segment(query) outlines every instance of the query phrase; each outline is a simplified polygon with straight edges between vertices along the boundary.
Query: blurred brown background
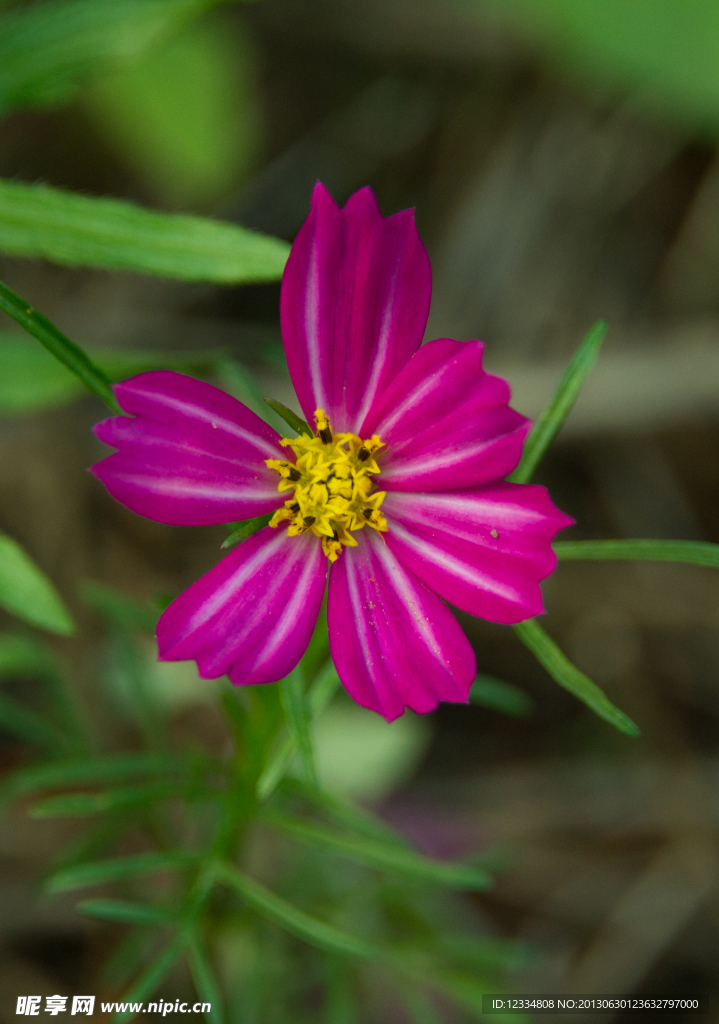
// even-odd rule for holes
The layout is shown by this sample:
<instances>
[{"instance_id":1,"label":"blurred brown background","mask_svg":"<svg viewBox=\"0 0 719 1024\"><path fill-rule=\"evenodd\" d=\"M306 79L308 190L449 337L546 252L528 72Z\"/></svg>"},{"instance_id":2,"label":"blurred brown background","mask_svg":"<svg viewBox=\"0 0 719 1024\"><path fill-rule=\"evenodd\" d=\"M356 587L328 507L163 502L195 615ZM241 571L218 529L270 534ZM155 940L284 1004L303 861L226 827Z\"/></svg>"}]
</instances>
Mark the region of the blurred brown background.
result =
<instances>
[{"instance_id":1,"label":"blurred brown background","mask_svg":"<svg viewBox=\"0 0 719 1024\"><path fill-rule=\"evenodd\" d=\"M564 537L644 537L719 540L719 169L713 131L658 102L640 104L627 81L593 84L496 7L440 0L268 0L213 10L161 63L97 76L69 107L13 114L0 122L0 175L227 218L291 241L308 210L311 185L320 178L340 202L365 183L373 186L385 215L412 205L433 265L434 292L428 337L483 338L488 368L509 378L519 410L536 416L582 335L600 315L611 327L600 362L537 478L578 524ZM548 632L643 730L638 741L619 736L555 685L507 629L462 617L482 671L522 687L536 702L532 716L516 719L485 708L442 707L431 719L431 739L414 775L387 797L386 812L436 854L476 846L505 850L496 890L476 899L491 929L528 942L533 952L518 987L526 991L705 993L719 1007L719 844L719 578L713 570L674 565L565 563L545 585ZM181 590L216 561L223 530L175 530L139 519L111 501L84 469L101 454L89 430L103 409L91 398L35 415L5 415L0 421L0 528L19 540L57 584L86 631L87 645L58 644L90 696L95 621L77 597L78 581L90 576L140 597ZM0 276L82 345L136 349L224 349L248 367L262 393L292 401L281 358L277 286L215 288L2 259ZM74 911L74 900L38 897L36 880L72 827L28 820L19 810L3 822L0 843L0 987L49 993L87 983L106 951ZM172 87L186 44L190 62L206 51L230 97L213 122L198 108L185 108L190 144L170 125L165 143L146 143L169 108L154 90L153 65ZM7 766L27 755L9 738L0 751Z\"/></svg>"}]
</instances>

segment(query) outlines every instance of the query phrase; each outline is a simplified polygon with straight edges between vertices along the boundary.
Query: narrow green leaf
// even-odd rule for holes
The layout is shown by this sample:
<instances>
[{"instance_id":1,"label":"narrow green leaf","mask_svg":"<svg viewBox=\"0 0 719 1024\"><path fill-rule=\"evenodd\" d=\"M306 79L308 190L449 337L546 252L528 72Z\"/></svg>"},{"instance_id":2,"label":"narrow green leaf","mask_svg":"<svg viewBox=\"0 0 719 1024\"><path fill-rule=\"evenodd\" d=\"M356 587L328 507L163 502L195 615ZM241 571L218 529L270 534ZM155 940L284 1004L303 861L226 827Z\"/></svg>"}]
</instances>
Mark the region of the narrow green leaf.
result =
<instances>
[{"instance_id":1,"label":"narrow green leaf","mask_svg":"<svg viewBox=\"0 0 719 1024\"><path fill-rule=\"evenodd\" d=\"M508 478L511 482L528 483L537 466L571 410L584 384L585 380L595 363L608 328L607 322L599 319L589 331L577 349L550 402L533 426L525 442L522 457L518 466Z\"/></svg>"},{"instance_id":2,"label":"narrow green leaf","mask_svg":"<svg viewBox=\"0 0 719 1024\"><path fill-rule=\"evenodd\" d=\"M371 840L347 837L326 828L272 814L263 816L267 823L302 842L330 850L358 863L399 874L417 880L459 889L485 890L491 887L493 880L486 872L464 864L455 864L433 860L413 851L394 844L386 844Z\"/></svg>"},{"instance_id":3,"label":"narrow green leaf","mask_svg":"<svg viewBox=\"0 0 719 1024\"><path fill-rule=\"evenodd\" d=\"M70 614L52 583L37 567L16 541L0 532L0 606L7 611L32 624L62 635L71 635L76 629Z\"/></svg>"},{"instance_id":4,"label":"narrow green leaf","mask_svg":"<svg viewBox=\"0 0 719 1024\"><path fill-rule=\"evenodd\" d=\"M46 350L24 335L8 331L0 333L0 415L30 414L67 405L85 395L85 389L80 380ZM197 352L147 351L120 349L116 350L88 348L87 353L92 362L104 372L111 381L119 381L148 370L166 368L191 373L199 373L210 370L218 359L224 358L224 353L219 349Z\"/></svg>"},{"instance_id":5,"label":"narrow green leaf","mask_svg":"<svg viewBox=\"0 0 719 1024\"><path fill-rule=\"evenodd\" d=\"M190 800L203 796L210 797L214 795L208 790L201 791L195 786L189 786L182 781L167 783L153 783L112 789L97 793L76 793L47 798L32 805L29 811L30 815L35 818L88 816L115 811L121 811L128 808L180 797Z\"/></svg>"},{"instance_id":6,"label":"narrow green leaf","mask_svg":"<svg viewBox=\"0 0 719 1024\"><path fill-rule=\"evenodd\" d=\"M162 982L182 954L185 944L184 934L178 933L163 951L146 969L124 995L121 1002L140 1004L147 1000ZM119 1024L124 1024L135 1016L134 1011L127 1011L123 1013L116 1013L114 1019Z\"/></svg>"},{"instance_id":7,"label":"narrow green leaf","mask_svg":"<svg viewBox=\"0 0 719 1024\"><path fill-rule=\"evenodd\" d=\"M383 959L382 951L363 940L354 937L309 915L261 885L230 864L217 864L215 871L217 879L236 891L249 906L259 913L297 937L318 948L331 952L371 960Z\"/></svg>"},{"instance_id":8,"label":"narrow green leaf","mask_svg":"<svg viewBox=\"0 0 719 1024\"><path fill-rule=\"evenodd\" d=\"M66 742L62 733L53 725L40 715L0 692L0 728L9 732L29 743L40 747L51 754L57 754L66 749Z\"/></svg>"},{"instance_id":9,"label":"narrow green leaf","mask_svg":"<svg viewBox=\"0 0 719 1024\"><path fill-rule=\"evenodd\" d=\"M108 0L48 0L44 3L21 7L4 15L0 24L0 110L65 102L71 98L79 81L93 71L130 60L167 37L169 33L210 6L202 0Z\"/></svg>"},{"instance_id":10,"label":"narrow green leaf","mask_svg":"<svg viewBox=\"0 0 719 1024\"><path fill-rule=\"evenodd\" d=\"M364 808L328 792L308 786L299 779L287 778L282 780L280 794L304 799L328 817L354 832L371 840L397 845L404 849L411 849L407 840L383 821Z\"/></svg>"},{"instance_id":11,"label":"narrow green leaf","mask_svg":"<svg viewBox=\"0 0 719 1024\"><path fill-rule=\"evenodd\" d=\"M79 912L87 916L109 921L146 927L159 926L165 925L173 921L173 915L162 909L149 904L136 903L122 900L107 898L97 898L81 901L76 908Z\"/></svg>"},{"instance_id":12,"label":"narrow green leaf","mask_svg":"<svg viewBox=\"0 0 719 1024\"><path fill-rule=\"evenodd\" d=\"M214 976L212 968L196 933L192 931L186 936L186 949L195 987L200 1000L211 1005L210 1012L205 1015L210 1024L224 1024L225 1016L219 987Z\"/></svg>"},{"instance_id":13,"label":"narrow green leaf","mask_svg":"<svg viewBox=\"0 0 719 1024\"><path fill-rule=\"evenodd\" d=\"M530 696L517 687L491 676L479 674L470 691L470 703L490 708L515 717L527 717L532 714L534 702Z\"/></svg>"},{"instance_id":14,"label":"narrow green leaf","mask_svg":"<svg viewBox=\"0 0 719 1024\"><path fill-rule=\"evenodd\" d=\"M6 779L0 791L0 798L6 799L61 786L118 782L139 776L176 774L195 772L207 763L203 757L164 753L141 752L120 754L101 757L89 756L65 759L18 769Z\"/></svg>"},{"instance_id":15,"label":"narrow green leaf","mask_svg":"<svg viewBox=\"0 0 719 1024\"><path fill-rule=\"evenodd\" d=\"M612 704L600 688L570 662L554 642L544 631L534 618L513 626L516 633L556 682L583 702L597 715L627 735L634 737L640 735L639 729L625 714Z\"/></svg>"},{"instance_id":16,"label":"narrow green leaf","mask_svg":"<svg viewBox=\"0 0 719 1024\"><path fill-rule=\"evenodd\" d=\"M282 418L298 435L301 434L310 437L315 437L314 433L307 422L299 417L290 409L281 403L271 398L263 398L264 402Z\"/></svg>"},{"instance_id":17,"label":"narrow green leaf","mask_svg":"<svg viewBox=\"0 0 719 1024\"><path fill-rule=\"evenodd\" d=\"M719 544L705 542L642 539L638 540L615 540L565 541L557 542L552 546L560 560L637 560L678 562L707 567L719 567Z\"/></svg>"},{"instance_id":18,"label":"narrow green leaf","mask_svg":"<svg viewBox=\"0 0 719 1024\"><path fill-rule=\"evenodd\" d=\"M311 711L305 693L303 674L299 666L280 682L279 686L281 700L289 735L293 738L299 757L303 777L309 785L318 786L314 755L314 751L310 729L310 719Z\"/></svg>"},{"instance_id":19,"label":"narrow green leaf","mask_svg":"<svg viewBox=\"0 0 719 1024\"><path fill-rule=\"evenodd\" d=\"M199 217L154 212L120 200L92 198L44 186L0 181L0 252L8 255L47 259L60 264L120 270L190 281L207 281L219 284L233 284L280 280L290 247L281 240L259 234L236 225Z\"/></svg>"},{"instance_id":20,"label":"narrow green leaf","mask_svg":"<svg viewBox=\"0 0 719 1024\"><path fill-rule=\"evenodd\" d=\"M260 777L257 786L257 796L260 801L265 801L274 791L288 769L297 748L295 736L286 735L278 744ZM341 684L331 660L312 686L307 697L311 718L316 720L329 704L337 689Z\"/></svg>"},{"instance_id":21,"label":"narrow green leaf","mask_svg":"<svg viewBox=\"0 0 719 1024\"><path fill-rule=\"evenodd\" d=\"M82 382L85 387L100 398L112 412L118 414L122 412L112 390L111 382L104 372L94 365L81 348L71 341L46 318L35 310L24 300L0 281L0 309L14 320L25 330L39 341ZM2 210L2 195L0 192L0 250L5 250L1 239L5 239Z\"/></svg>"},{"instance_id":22,"label":"narrow green leaf","mask_svg":"<svg viewBox=\"0 0 719 1024\"><path fill-rule=\"evenodd\" d=\"M236 545L266 526L274 514L269 512L269 514L258 516L242 522L242 524L232 532L228 538L222 543L221 548L225 549Z\"/></svg>"},{"instance_id":23,"label":"narrow green leaf","mask_svg":"<svg viewBox=\"0 0 719 1024\"><path fill-rule=\"evenodd\" d=\"M197 862L197 855L183 851L175 851L164 853L151 852L76 865L62 869L49 877L43 886L48 893L54 894L88 886L98 885L144 874L177 870Z\"/></svg>"}]
</instances>

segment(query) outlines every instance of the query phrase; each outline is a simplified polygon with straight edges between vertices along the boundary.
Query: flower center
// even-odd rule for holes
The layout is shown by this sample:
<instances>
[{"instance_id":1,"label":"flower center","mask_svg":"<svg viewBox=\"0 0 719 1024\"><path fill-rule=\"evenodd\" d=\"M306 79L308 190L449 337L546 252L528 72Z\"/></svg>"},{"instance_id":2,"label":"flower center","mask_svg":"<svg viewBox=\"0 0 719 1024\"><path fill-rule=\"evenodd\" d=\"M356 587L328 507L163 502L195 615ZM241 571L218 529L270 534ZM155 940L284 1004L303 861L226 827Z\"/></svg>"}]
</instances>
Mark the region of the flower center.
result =
<instances>
[{"instance_id":1,"label":"flower center","mask_svg":"<svg viewBox=\"0 0 719 1024\"><path fill-rule=\"evenodd\" d=\"M273 516L269 525L276 528L281 522L289 520L288 536L296 536L310 531L322 538L323 551L331 561L335 562L344 546L358 546L350 532L369 526L380 532L387 532L387 523L379 508L387 492L374 491L372 477L380 472L374 455L384 445L378 434L365 441L353 433L333 433L327 416L321 408L315 411L316 436L281 440L281 445L291 448L297 456L295 463L274 459L266 460L266 465L280 474L279 492L293 490L293 494Z\"/></svg>"}]
</instances>

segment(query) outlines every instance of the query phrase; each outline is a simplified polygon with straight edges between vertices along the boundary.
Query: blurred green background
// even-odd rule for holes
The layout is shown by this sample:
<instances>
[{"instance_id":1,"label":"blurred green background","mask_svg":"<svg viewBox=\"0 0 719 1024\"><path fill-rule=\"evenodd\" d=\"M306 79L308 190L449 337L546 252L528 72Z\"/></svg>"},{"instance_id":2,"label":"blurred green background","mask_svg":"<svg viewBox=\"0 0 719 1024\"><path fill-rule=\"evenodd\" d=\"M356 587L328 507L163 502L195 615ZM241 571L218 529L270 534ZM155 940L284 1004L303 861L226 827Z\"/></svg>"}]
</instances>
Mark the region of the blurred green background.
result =
<instances>
[{"instance_id":1,"label":"blurred green background","mask_svg":"<svg viewBox=\"0 0 719 1024\"><path fill-rule=\"evenodd\" d=\"M312 184L321 179L339 201L370 183L386 215L412 205L433 265L434 290L428 337L483 338L488 368L509 378L519 410L537 415L581 336L597 317L608 317L611 330L598 366L537 478L578 524L565 537L646 537L719 541L719 12L713 0L271 0L244 4L173 0L5 0L0 19L0 177L132 201L162 211L212 216L291 241L308 211ZM479 671L520 688L527 697L486 697L488 706L444 707L426 720L408 716L391 726L339 700L318 732L320 767L329 784L376 807L431 854L491 850L503 867L495 890L466 900L487 931L531 950L514 981L522 991L705 993L715 1014L719 1006L719 842L719 580L714 571L685 566L565 563L545 585L548 631L643 729L639 741L619 736L556 686L507 629L459 616L477 651ZM113 503L84 469L102 453L89 428L104 412L50 356L6 322L0 342L0 529L18 540L57 585L82 629L83 641L53 641L91 704L104 642L95 613L78 597L82 579L101 580L139 599L181 590L217 561L222 529L185 531L142 520ZM180 283L137 274L71 268L37 258L1 255L0 275L118 378L158 364L203 374L255 406L264 393L294 405L280 344L277 284ZM37 897L37 877L72 834L71 824L30 820L19 809L0 825L0 1018L14 1020L16 992L97 991L99 968L117 943L117 932L79 919L72 900ZM154 665L148 643L148 670L183 742L224 743L220 718L191 668ZM366 1002L367 1024L408 1019L380 988ZM243 1020L241 975L250 957L236 934L225 943L228 977L239 969L237 1024ZM117 744L133 743L121 678L115 687ZM3 765L21 764L31 750L7 735L0 745ZM12 252L7 209L0 194L0 253ZM5 686L23 689L11 670Z\"/></svg>"}]
</instances>

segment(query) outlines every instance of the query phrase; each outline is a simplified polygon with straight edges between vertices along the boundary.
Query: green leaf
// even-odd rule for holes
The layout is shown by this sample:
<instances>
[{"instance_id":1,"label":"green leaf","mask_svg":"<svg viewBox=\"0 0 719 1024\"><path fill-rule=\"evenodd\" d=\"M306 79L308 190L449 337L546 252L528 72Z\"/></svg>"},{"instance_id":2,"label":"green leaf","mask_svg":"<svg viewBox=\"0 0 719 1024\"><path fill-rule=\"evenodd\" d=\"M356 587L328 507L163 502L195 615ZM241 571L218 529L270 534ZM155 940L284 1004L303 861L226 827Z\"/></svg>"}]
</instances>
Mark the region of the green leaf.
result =
<instances>
[{"instance_id":1,"label":"green leaf","mask_svg":"<svg viewBox=\"0 0 719 1024\"><path fill-rule=\"evenodd\" d=\"M569 661L563 653L539 625L534 618L512 626L516 633L556 682L586 704L593 712L625 734L634 737L640 735L639 729L625 714L612 704L601 689Z\"/></svg>"},{"instance_id":2,"label":"green leaf","mask_svg":"<svg viewBox=\"0 0 719 1024\"><path fill-rule=\"evenodd\" d=\"M185 755L142 752L138 753L126 753L102 757L90 756L61 760L22 768L12 773L5 781L0 791L0 800L61 786L118 782L138 776L186 773L199 770L205 758L194 756L190 759Z\"/></svg>"},{"instance_id":3,"label":"green leaf","mask_svg":"<svg viewBox=\"0 0 719 1024\"><path fill-rule=\"evenodd\" d=\"M479 674L474 683L469 694L471 703L491 708L514 717L527 717L532 714L534 707L534 702L530 696L517 687L491 676Z\"/></svg>"},{"instance_id":4,"label":"green leaf","mask_svg":"<svg viewBox=\"0 0 719 1024\"><path fill-rule=\"evenodd\" d=\"M518 466L508 478L511 482L528 483L541 459L559 431L577 399L587 377L595 363L608 328L606 321L598 320L589 331L579 346L560 381L550 402L533 426L525 442L522 457Z\"/></svg>"},{"instance_id":5,"label":"green leaf","mask_svg":"<svg viewBox=\"0 0 719 1024\"><path fill-rule=\"evenodd\" d=\"M310 731L310 721L311 711L305 695L304 678L301 670L298 666L280 682L279 686L282 705L289 734L299 755L301 770L305 781L310 785L317 786L317 774L315 766L313 743Z\"/></svg>"},{"instance_id":6,"label":"green leaf","mask_svg":"<svg viewBox=\"0 0 719 1024\"><path fill-rule=\"evenodd\" d=\"M0 19L0 110L65 102L71 98L79 81L90 73L108 65L113 66L136 57L209 6L204 0L63 0L56 2L49 1L13 10Z\"/></svg>"},{"instance_id":7,"label":"green leaf","mask_svg":"<svg viewBox=\"0 0 719 1024\"><path fill-rule=\"evenodd\" d=\"M299 417L290 409L278 401L270 398L264 398L264 402L273 410L299 435L304 435L310 437L315 437L314 433L307 422Z\"/></svg>"},{"instance_id":8,"label":"green leaf","mask_svg":"<svg viewBox=\"0 0 719 1024\"><path fill-rule=\"evenodd\" d=\"M220 990L215 978L212 968L196 933L192 931L186 936L186 946L188 958L196 990L200 1000L210 1004L211 1010L205 1015L212 1024L223 1024L225 1018Z\"/></svg>"},{"instance_id":9,"label":"green leaf","mask_svg":"<svg viewBox=\"0 0 719 1024\"><path fill-rule=\"evenodd\" d=\"M181 955L185 946L185 936L180 932L166 947L163 951L147 968L124 995L121 1002L138 1004L147 1000L162 982ZM123 1013L116 1013L114 1019L118 1024L122 1024L132 1019L136 1014L132 1011L127 1011Z\"/></svg>"},{"instance_id":10,"label":"green leaf","mask_svg":"<svg viewBox=\"0 0 719 1024\"><path fill-rule=\"evenodd\" d=\"M155 783L117 788L97 793L77 793L47 798L32 805L29 812L34 818L88 816L121 810L145 804L152 804L160 801L182 797L188 800L214 796L209 790L200 791L197 786L189 786L179 781L168 783Z\"/></svg>"},{"instance_id":11,"label":"green leaf","mask_svg":"<svg viewBox=\"0 0 719 1024\"><path fill-rule=\"evenodd\" d=\"M149 904L144 904L108 898L97 898L81 901L76 908L79 912L87 916L109 921L146 927L161 926L172 922L173 916L166 911Z\"/></svg>"},{"instance_id":12,"label":"green leaf","mask_svg":"<svg viewBox=\"0 0 719 1024\"><path fill-rule=\"evenodd\" d=\"M86 392L82 382L46 350L30 339L12 332L0 332L0 415L13 415L33 413L63 406L80 398ZM220 350L208 350L201 352L155 352L118 349L114 350L87 349L88 358L112 381L119 381L151 369L167 368L193 373L209 370L223 354Z\"/></svg>"},{"instance_id":13,"label":"green leaf","mask_svg":"<svg viewBox=\"0 0 719 1024\"><path fill-rule=\"evenodd\" d=\"M236 891L251 908L300 939L316 947L332 953L342 954L369 960L383 959L383 954L379 949L364 941L348 934L309 915L270 891L231 865L222 863L215 867L216 878Z\"/></svg>"},{"instance_id":14,"label":"green leaf","mask_svg":"<svg viewBox=\"0 0 719 1024\"><path fill-rule=\"evenodd\" d=\"M35 565L17 542L4 534L0 534L0 607L32 624L62 635L71 635L76 629L68 610L51 582Z\"/></svg>"},{"instance_id":15,"label":"green leaf","mask_svg":"<svg viewBox=\"0 0 719 1024\"><path fill-rule=\"evenodd\" d=\"M96 122L98 130L115 149L125 165L129 165L167 205L180 206L216 203L239 185L259 157L262 125L255 55L238 17L217 17L191 24L168 44L151 49L143 58L97 78L81 97L84 107Z\"/></svg>"},{"instance_id":16,"label":"green leaf","mask_svg":"<svg viewBox=\"0 0 719 1024\"><path fill-rule=\"evenodd\" d=\"M410 846L405 838L369 811L322 789L316 789L305 784L300 779L288 778L282 781L280 795L303 798L328 817L362 836L385 844L390 843L406 849Z\"/></svg>"},{"instance_id":17,"label":"green leaf","mask_svg":"<svg viewBox=\"0 0 719 1024\"><path fill-rule=\"evenodd\" d=\"M25 330L34 337L78 378L86 388L101 398L111 412L119 414L122 412L113 392L110 380L89 358L80 348L57 329L49 320L39 313L4 284L0 281L0 309L14 320ZM2 213L0 209L0 238L4 238L4 229L2 223ZM0 194L0 208L2 203L2 198Z\"/></svg>"},{"instance_id":18,"label":"green leaf","mask_svg":"<svg viewBox=\"0 0 719 1024\"><path fill-rule=\"evenodd\" d=\"M560 560L637 560L678 562L707 567L719 567L719 544L704 542L643 539L639 540L614 540L568 541L557 542L552 546Z\"/></svg>"},{"instance_id":19,"label":"green leaf","mask_svg":"<svg viewBox=\"0 0 719 1024\"><path fill-rule=\"evenodd\" d=\"M236 545L266 526L274 514L269 512L269 514L258 516L242 522L240 526L234 530L226 540L222 543L221 548L226 549Z\"/></svg>"},{"instance_id":20,"label":"green leaf","mask_svg":"<svg viewBox=\"0 0 719 1024\"><path fill-rule=\"evenodd\" d=\"M41 185L29 185L3 180L0 184L0 252L12 256L39 257L70 266L86 266L128 271L190 281L207 281L220 284L233 284L280 280L289 250L287 243L231 224L199 217L154 212L121 200L92 198Z\"/></svg>"},{"instance_id":21,"label":"green leaf","mask_svg":"<svg viewBox=\"0 0 719 1024\"><path fill-rule=\"evenodd\" d=\"M263 820L287 834L303 842L330 850L358 863L371 867L392 872L417 880L458 889L486 890L493 884L490 876L485 872L467 865L442 862L425 857L409 849L405 849L394 843L387 844L367 839L350 838L325 828L273 814L264 816Z\"/></svg>"},{"instance_id":22,"label":"green leaf","mask_svg":"<svg viewBox=\"0 0 719 1024\"><path fill-rule=\"evenodd\" d=\"M62 733L53 725L40 715L0 692L0 728L12 734L29 743L40 747L51 754L57 754L66 749L66 742Z\"/></svg>"},{"instance_id":23,"label":"green leaf","mask_svg":"<svg viewBox=\"0 0 719 1024\"><path fill-rule=\"evenodd\" d=\"M268 799L286 772L297 750L296 737L288 734L279 741L257 783L257 795L260 802ZM307 698L312 719L316 720L329 704L336 691L341 684L334 665L330 661L310 689Z\"/></svg>"},{"instance_id":24,"label":"green leaf","mask_svg":"<svg viewBox=\"0 0 719 1024\"><path fill-rule=\"evenodd\" d=\"M165 853L151 852L76 865L59 870L46 880L44 887L48 893L54 894L88 886L98 885L144 874L182 869L197 862L197 855L183 851L174 851Z\"/></svg>"}]
</instances>

